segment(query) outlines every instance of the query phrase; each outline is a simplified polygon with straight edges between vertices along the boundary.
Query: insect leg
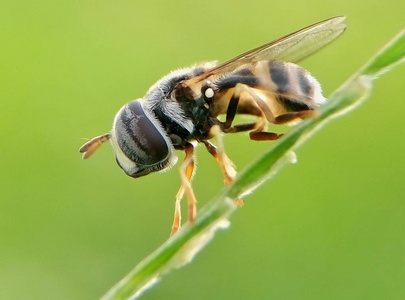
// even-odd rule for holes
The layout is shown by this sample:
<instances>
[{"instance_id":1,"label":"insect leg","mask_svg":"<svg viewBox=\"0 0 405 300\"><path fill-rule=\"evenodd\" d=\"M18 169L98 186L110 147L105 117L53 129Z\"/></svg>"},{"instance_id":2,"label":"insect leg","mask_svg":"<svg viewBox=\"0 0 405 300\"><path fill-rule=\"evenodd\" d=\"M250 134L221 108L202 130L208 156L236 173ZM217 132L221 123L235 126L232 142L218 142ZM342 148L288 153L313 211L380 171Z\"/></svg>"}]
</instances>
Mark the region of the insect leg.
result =
<instances>
[{"instance_id":1,"label":"insect leg","mask_svg":"<svg viewBox=\"0 0 405 300\"><path fill-rule=\"evenodd\" d=\"M258 123L257 122L254 122L250 123L244 123L235 125L229 128L225 131L223 132L228 133L236 133L245 131L249 131L257 128L258 127Z\"/></svg>"},{"instance_id":2,"label":"insect leg","mask_svg":"<svg viewBox=\"0 0 405 300\"><path fill-rule=\"evenodd\" d=\"M265 132L264 130L267 124L266 120L272 123L275 123L277 119L273 114L270 109L266 102L258 95L256 93L252 88L247 85L241 84L237 84L235 88L235 94L241 96L243 92L247 93L254 102L258 105L264 116L261 117L252 129L257 128L249 133L250 139L259 141L274 140L279 139L282 135L277 134L272 132Z\"/></svg>"},{"instance_id":3,"label":"insect leg","mask_svg":"<svg viewBox=\"0 0 405 300\"><path fill-rule=\"evenodd\" d=\"M223 129L222 129L224 132L230 128L235 117L237 112L237 109L239 101L239 96L235 97L235 94L232 96L228 105L225 122L223 124Z\"/></svg>"},{"instance_id":4,"label":"insect leg","mask_svg":"<svg viewBox=\"0 0 405 300\"><path fill-rule=\"evenodd\" d=\"M236 172L234 168L233 164L223 151L219 151L217 147L208 141L204 140L205 141L202 141L206 147L209 153L215 158L219 165L223 174L224 178L224 183L227 185L232 183L236 175Z\"/></svg>"},{"instance_id":5,"label":"insect leg","mask_svg":"<svg viewBox=\"0 0 405 300\"><path fill-rule=\"evenodd\" d=\"M247 93L258 106L269 123L274 123L275 119L274 115L273 114L265 100L260 97L250 86L243 84L237 84L235 88L235 93L239 94L240 96L243 92Z\"/></svg>"},{"instance_id":6,"label":"insect leg","mask_svg":"<svg viewBox=\"0 0 405 300\"><path fill-rule=\"evenodd\" d=\"M185 192L188 202L188 222L193 225L196 214L196 199L191 185L191 181L194 169L194 146L190 143L185 146L185 153L186 155L184 160L180 167L180 173L182 181L182 184L176 196L175 208L174 219L172 227L171 235L175 234L181 226L181 218L180 203L182 198Z\"/></svg>"},{"instance_id":7,"label":"insect leg","mask_svg":"<svg viewBox=\"0 0 405 300\"><path fill-rule=\"evenodd\" d=\"M83 153L83 159L85 159L91 156L103 143L107 141L111 138L111 134L109 133L94 138L89 141L82 146L79 150L80 153Z\"/></svg>"},{"instance_id":8,"label":"insect leg","mask_svg":"<svg viewBox=\"0 0 405 300\"><path fill-rule=\"evenodd\" d=\"M317 111L311 110L305 110L293 112L288 112L277 116L275 118L266 102L257 95L252 88L246 85L239 84L240 88L248 92L249 94L262 111L267 120L271 123L276 124L283 124L288 123L297 119L302 119L310 117L314 117L318 115ZM255 131L250 132L250 138L253 140L263 141L268 140L277 140L282 136L275 133L263 131L264 127L259 126Z\"/></svg>"},{"instance_id":9,"label":"insect leg","mask_svg":"<svg viewBox=\"0 0 405 300\"><path fill-rule=\"evenodd\" d=\"M249 136L251 140L260 141L265 141L276 140L282 137L282 134L277 134L272 132L258 131L253 131L249 133Z\"/></svg>"},{"instance_id":10,"label":"insect leg","mask_svg":"<svg viewBox=\"0 0 405 300\"><path fill-rule=\"evenodd\" d=\"M236 115L240 98L246 95L254 101L258 106L263 114L269 122L274 123L275 118L270 109L264 100L259 97L252 88L245 84L237 83L234 88L234 92L229 102L226 115L226 121L222 125L222 130L227 133L229 132L233 132L231 126L234 119Z\"/></svg>"},{"instance_id":11,"label":"insect leg","mask_svg":"<svg viewBox=\"0 0 405 300\"><path fill-rule=\"evenodd\" d=\"M274 124L283 124L288 123L297 119L297 118L302 119L310 117L314 117L318 116L318 112L317 112L313 110L303 110L305 111L290 112L280 115L275 118L275 120Z\"/></svg>"},{"instance_id":12,"label":"insect leg","mask_svg":"<svg viewBox=\"0 0 405 300\"><path fill-rule=\"evenodd\" d=\"M180 203L182 198L184 194L184 191L183 184L176 195L175 207L173 225L172 223L172 228L171 235L175 234L181 226L181 208Z\"/></svg>"},{"instance_id":13,"label":"insect leg","mask_svg":"<svg viewBox=\"0 0 405 300\"><path fill-rule=\"evenodd\" d=\"M233 183L237 173L232 162L225 153L221 133L220 127L216 125L211 128L212 135L216 137L218 142L218 147L206 140L202 141L206 147L208 151L217 161L219 165L224 176L224 181L225 185L229 185L229 184ZM240 207L244 204L242 199L236 199L236 205ZM243 125L255 125L255 123L250 124L240 124Z\"/></svg>"}]
</instances>

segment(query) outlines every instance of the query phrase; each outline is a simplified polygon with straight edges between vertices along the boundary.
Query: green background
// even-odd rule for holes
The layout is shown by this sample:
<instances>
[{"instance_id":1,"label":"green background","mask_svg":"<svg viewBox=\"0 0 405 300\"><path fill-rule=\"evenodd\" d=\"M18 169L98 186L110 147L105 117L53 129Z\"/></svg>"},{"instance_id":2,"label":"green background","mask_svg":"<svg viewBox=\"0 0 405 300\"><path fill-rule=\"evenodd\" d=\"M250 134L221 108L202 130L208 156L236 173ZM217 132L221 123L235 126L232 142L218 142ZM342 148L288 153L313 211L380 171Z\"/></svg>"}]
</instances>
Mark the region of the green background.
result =
<instances>
[{"instance_id":1,"label":"green background","mask_svg":"<svg viewBox=\"0 0 405 300\"><path fill-rule=\"evenodd\" d=\"M177 166L167 172L135 180L126 176L115 163L111 147L105 145L88 161L81 160L78 150L84 140L109 131L116 111L126 102L142 96L153 83L171 70L207 60L224 60L317 21L340 14L347 15L348 30L341 38L303 63L322 84L326 97L404 26L405 1L394 0L380 1L166 1L2 1L0 15L0 299L97 299L139 262L169 237L175 194L180 183ZM377 81L371 98L358 109L323 128L298 151L298 163L287 167L245 200L245 206L232 216L230 229L222 232L198 255L193 263L169 275L144 295L146 299L405 299L405 169L403 129L405 67L401 66ZM221 187L222 179L219 168L202 146L198 148L198 170L193 185L201 208ZM227 153L240 170L272 144L251 142L245 134L225 136ZM282 133L288 127L277 127Z\"/></svg>"}]
</instances>

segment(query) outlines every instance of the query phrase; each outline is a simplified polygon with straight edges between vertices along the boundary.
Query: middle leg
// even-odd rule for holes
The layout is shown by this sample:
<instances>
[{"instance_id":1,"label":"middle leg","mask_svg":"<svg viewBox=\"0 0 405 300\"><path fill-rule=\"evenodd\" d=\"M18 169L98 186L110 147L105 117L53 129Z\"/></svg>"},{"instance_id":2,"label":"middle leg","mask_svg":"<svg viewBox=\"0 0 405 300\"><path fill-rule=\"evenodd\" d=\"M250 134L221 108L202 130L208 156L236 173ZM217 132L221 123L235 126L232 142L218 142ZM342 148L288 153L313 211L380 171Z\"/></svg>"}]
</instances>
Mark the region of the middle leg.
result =
<instances>
[{"instance_id":1,"label":"middle leg","mask_svg":"<svg viewBox=\"0 0 405 300\"><path fill-rule=\"evenodd\" d=\"M232 162L225 153L223 147L222 138L219 136L221 133L219 126L214 126L211 130L213 135L217 138L218 142L218 147L206 140L202 141L206 147L209 153L215 158L218 163L220 167L224 177L224 181L225 185L231 184L236 176L236 172L234 166Z\"/></svg>"}]
</instances>

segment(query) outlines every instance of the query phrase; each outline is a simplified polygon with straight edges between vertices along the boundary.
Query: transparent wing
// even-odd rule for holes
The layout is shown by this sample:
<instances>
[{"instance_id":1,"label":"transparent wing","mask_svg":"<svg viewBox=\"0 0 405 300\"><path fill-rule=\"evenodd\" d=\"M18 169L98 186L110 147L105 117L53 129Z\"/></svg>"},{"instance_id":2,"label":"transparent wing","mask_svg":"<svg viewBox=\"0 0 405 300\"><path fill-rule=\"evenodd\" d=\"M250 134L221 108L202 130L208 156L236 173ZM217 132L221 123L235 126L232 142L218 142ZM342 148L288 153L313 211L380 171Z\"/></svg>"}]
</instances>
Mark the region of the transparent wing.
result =
<instances>
[{"instance_id":1,"label":"transparent wing","mask_svg":"<svg viewBox=\"0 0 405 300\"><path fill-rule=\"evenodd\" d=\"M261 46L251 50L208 70L203 74L197 77L190 79L186 84L191 84L205 79L212 75L229 72L244 64L266 60L279 60L289 62L298 62L324 47L337 37L344 31L346 27L343 23L345 16L339 16L324 20L304 28Z\"/></svg>"}]
</instances>

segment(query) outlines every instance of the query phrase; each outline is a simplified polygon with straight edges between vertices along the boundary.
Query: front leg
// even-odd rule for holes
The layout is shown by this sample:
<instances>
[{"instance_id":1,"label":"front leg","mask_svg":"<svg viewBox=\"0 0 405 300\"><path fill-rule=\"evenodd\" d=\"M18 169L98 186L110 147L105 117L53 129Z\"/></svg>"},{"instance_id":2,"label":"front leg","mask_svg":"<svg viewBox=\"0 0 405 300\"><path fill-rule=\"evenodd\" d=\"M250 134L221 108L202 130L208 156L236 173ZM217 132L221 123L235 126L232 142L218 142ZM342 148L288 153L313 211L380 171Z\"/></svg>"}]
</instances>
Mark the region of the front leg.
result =
<instances>
[{"instance_id":1,"label":"front leg","mask_svg":"<svg viewBox=\"0 0 405 300\"><path fill-rule=\"evenodd\" d=\"M172 228L171 235L175 234L181 226L181 208L180 204L185 192L188 202L188 220L190 224L193 224L196 216L196 200L191 184L192 177L194 172L194 168L195 164L194 159L194 147L191 143L187 143L185 147L185 152L186 156L179 169L182 182L181 186L176 195L174 218Z\"/></svg>"}]
</instances>

